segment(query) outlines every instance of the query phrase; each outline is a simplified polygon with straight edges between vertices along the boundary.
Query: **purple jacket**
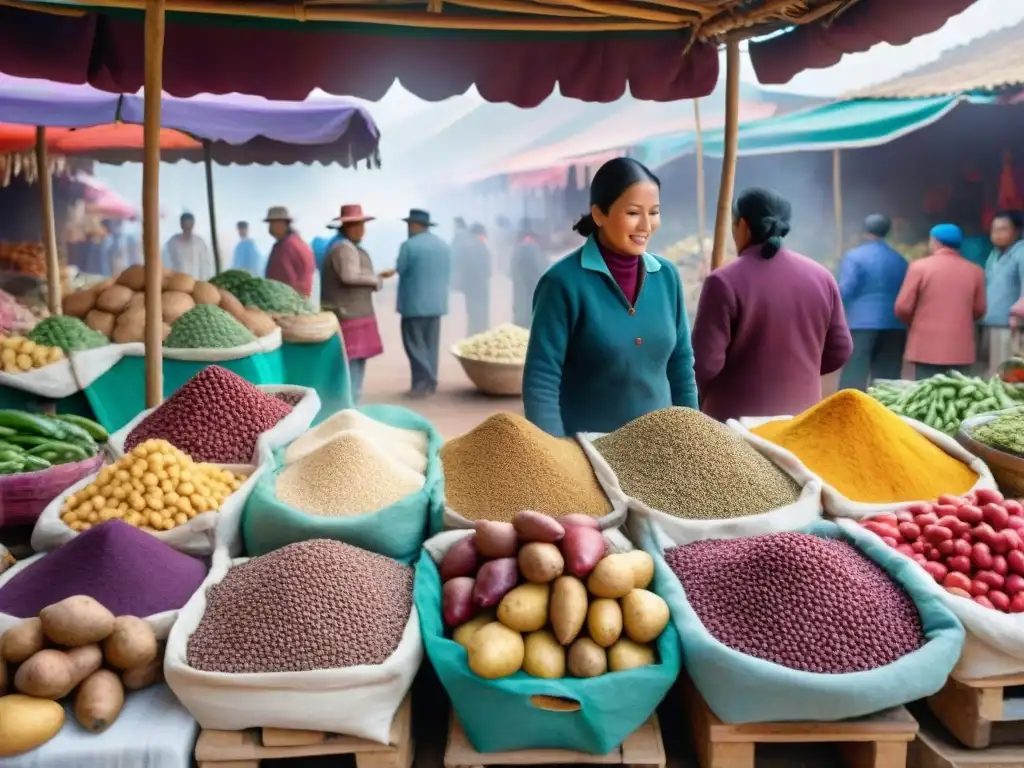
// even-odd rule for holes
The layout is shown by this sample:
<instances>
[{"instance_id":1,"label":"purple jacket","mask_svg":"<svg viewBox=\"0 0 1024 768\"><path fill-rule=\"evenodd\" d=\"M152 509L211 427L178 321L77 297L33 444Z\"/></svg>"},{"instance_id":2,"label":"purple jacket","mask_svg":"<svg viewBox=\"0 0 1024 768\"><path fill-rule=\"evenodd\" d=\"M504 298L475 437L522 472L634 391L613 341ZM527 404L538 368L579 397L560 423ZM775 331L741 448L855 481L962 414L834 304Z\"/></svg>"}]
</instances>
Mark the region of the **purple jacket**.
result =
<instances>
[{"instance_id":1,"label":"purple jacket","mask_svg":"<svg viewBox=\"0 0 1024 768\"><path fill-rule=\"evenodd\" d=\"M840 369L854 349L837 283L827 268L784 247L769 261L759 256L760 245L744 250L736 260L710 274L703 285L692 335L696 378L703 412L719 420L749 416L796 415L819 401L821 394L821 376Z\"/></svg>"}]
</instances>

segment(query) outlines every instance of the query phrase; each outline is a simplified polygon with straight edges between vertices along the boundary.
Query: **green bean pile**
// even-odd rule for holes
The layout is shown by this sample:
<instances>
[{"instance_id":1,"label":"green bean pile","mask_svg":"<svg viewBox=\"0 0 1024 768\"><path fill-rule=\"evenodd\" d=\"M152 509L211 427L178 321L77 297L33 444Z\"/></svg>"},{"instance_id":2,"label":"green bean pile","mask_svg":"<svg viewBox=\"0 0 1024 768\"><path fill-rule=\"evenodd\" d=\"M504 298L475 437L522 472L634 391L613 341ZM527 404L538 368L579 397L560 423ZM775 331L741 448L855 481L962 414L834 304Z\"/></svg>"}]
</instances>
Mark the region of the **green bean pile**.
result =
<instances>
[{"instance_id":1,"label":"green bean pile","mask_svg":"<svg viewBox=\"0 0 1024 768\"><path fill-rule=\"evenodd\" d=\"M1019 387L1006 384L997 377L988 380L964 375L955 370L914 383L896 382L878 384L868 389L868 394L896 413L916 420L948 435L956 435L963 420L975 415L1001 410L1022 404Z\"/></svg>"}]
</instances>

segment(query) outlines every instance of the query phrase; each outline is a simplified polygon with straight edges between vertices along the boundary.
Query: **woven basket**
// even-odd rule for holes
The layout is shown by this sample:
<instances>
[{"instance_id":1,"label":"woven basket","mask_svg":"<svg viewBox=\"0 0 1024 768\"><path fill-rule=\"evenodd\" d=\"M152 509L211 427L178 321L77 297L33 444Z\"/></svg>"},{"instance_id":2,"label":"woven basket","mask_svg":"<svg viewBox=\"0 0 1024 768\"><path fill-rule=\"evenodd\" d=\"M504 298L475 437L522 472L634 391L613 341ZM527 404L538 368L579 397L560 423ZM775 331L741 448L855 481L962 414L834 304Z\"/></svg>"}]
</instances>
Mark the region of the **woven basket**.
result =
<instances>
[{"instance_id":1,"label":"woven basket","mask_svg":"<svg viewBox=\"0 0 1024 768\"><path fill-rule=\"evenodd\" d=\"M97 472L104 462L103 452L83 461L58 465L41 471L11 475L0 476L0 529L32 525L49 503L68 488L89 475Z\"/></svg>"},{"instance_id":2,"label":"woven basket","mask_svg":"<svg viewBox=\"0 0 1024 768\"><path fill-rule=\"evenodd\" d=\"M282 341L297 343L319 343L329 339L339 331L339 325L337 317L333 312L321 312L316 314L302 315L279 315L275 319L282 331Z\"/></svg>"},{"instance_id":3,"label":"woven basket","mask_svg":"<svg viewBox=\"0 0 1024 768\"><path fill-rule=\"evenodd\" d=\"M994 418L999 413L989 413L976 416L964 421L956 439L965 449L979 458L988 466L1002 493L1016 498L1024 497L1024 457L983 444L970 436L972 429Z\"/></svg>"},{"instance_id":4,"label":"woven basket","mask_svg":"<svg viewBox=\"0 0 1024 768\"><path fill-rule=\"evenodd\" d=\"M457 345L451 348L451 353L460 363L466 375L473 384L481 393L492 396L511 397L521 396L524 365L516 363L493 363L469 359L461 356Z\"/></svg>"}]
</instances>

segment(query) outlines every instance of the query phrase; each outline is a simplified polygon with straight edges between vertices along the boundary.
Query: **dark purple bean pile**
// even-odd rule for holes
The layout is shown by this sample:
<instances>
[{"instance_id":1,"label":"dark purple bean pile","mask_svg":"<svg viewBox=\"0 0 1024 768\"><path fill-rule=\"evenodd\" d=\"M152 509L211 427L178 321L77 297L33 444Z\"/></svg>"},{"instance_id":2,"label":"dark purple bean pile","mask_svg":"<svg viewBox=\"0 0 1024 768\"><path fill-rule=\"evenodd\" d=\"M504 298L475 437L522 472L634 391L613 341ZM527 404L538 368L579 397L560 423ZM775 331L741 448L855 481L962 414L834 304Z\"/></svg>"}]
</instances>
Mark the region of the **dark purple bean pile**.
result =
<instances>
[{"instance_id":1,"label":"dark purple bean pile","mask_svg":"<svg viewBox=\"0 0 1024 768\"><path fill-rule=\"evenodd\" d=\"M919 612L907 593L879 567L847 542L799 533L778 533L731 540L706 540L665 551L666 562L682 583L688 600L709 633L721 643L740 652L799 671L834 674L872 670L890 664L925 644Z\"/></svg>"}]
</instances>

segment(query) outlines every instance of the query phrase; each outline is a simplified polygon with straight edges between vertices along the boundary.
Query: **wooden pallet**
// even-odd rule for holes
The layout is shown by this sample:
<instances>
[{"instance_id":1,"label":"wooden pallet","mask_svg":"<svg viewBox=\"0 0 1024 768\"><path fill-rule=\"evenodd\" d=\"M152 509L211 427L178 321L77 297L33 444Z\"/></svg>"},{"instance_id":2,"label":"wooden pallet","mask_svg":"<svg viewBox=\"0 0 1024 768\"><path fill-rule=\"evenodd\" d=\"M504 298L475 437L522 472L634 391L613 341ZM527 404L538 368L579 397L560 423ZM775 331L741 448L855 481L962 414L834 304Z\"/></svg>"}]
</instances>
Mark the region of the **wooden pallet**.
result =
<instances>
[{"instance_id":1,"label":"wooden pallet","mask_svg":"<svg viewBox=\"0 0 1024 768\"><path fill-rule=\"evenodd\" d=\"M976 749L983 749L993 744L993 728L996 724L1024 721L1024 699L1008 697L1007 692L1011 687L1024 686L1024 675L1012 675L969 681L962 681L950 677L942 690L928 699L928 706L941 723L964 745Z\"/></svg>"},{"instance_id":2,"label":"wooden pallet","mask_svg":"<svg viewBox=\"0 0 1024 768\"><path fill-rule=\"evenodd\" d=\"M357 768L411 768L414 755L412 728L411 696L407 696L396 713L390 732L389 746L359 738L315 731L267 728L238 731L202 730L196 745L195 756L199 768L257 768L263 760L353 754Z\"/></svg>"},{"instance_id":3,"label":"wooden pallet","mask_svg":"<svg viewBox=\"0 0 1024 768\"><path fill-rule=\"evenodd\" d=\"M909 743L913 741L918 731L917 722L904 707L898 707L869 717L839 722L815 722L736 724L723 723L711 710L702 696L688 681L683 681L683 690L700 768L755 768L755 746L760 743L835 743L841 746L847 765L851 768L906 768Z\"/></svg>"},{"instance_id":4,"label":"wooden pallet","mask_svg":"<svg viewBox=\"0 0 1024 768\"><path fill-rule=\"evenodd\" d=\"M483 766L596 764L637 766L643 768L665 768L666 756L657 715L653 715L647 722L631 734L618 748L605 755L598 755L559 749L533 749L488 753L480 753L474 749L456 716L452 712L444 758L444 768L479 768Z\"/></svg>"}]
</instances>

